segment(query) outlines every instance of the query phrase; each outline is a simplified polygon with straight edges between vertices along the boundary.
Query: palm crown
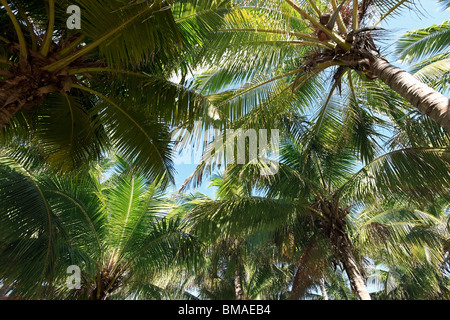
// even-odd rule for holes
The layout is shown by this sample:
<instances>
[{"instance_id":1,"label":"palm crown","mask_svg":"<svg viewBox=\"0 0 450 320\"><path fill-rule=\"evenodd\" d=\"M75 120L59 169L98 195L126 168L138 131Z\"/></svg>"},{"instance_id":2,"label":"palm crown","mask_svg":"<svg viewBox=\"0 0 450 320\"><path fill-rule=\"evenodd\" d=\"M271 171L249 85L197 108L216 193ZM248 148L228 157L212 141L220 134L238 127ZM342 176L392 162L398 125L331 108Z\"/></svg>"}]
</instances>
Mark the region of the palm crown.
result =
<instances>
[{"instance_id":1,"label":"palm crown","mask_svg":"<svg viewBox=\"0 0 450 320\"><path fill-rule=\"evenodd\" d=\"M215 237L225 234L231 237L238 235L284 230L295 221L299 220L297 228L301 228L303 236L297 236L296 241L302 238L308 240L308 234L313 232L329 245L330 254L340 263L348 275L354 294L363 299L370 298L364 284L363 269L348 232L348 215L354 210L358 211L362 208L381 208L384 202L410 203L420 207L441 197L448 198L447 192L450 181L448 157L448 150L444 148L401 148L379 155L367 164L362 167L352 146L345 143L346 139L340 133L345 124L337 122L335 117L330 115L324 118L321 130L317 132L314 125L306 129L303 139L293 136L285 141L281 154L282 161L279 173L273 176L260 176L260 164L251 163L229 167L222 191L228 197L199 204L193 211L193 221L198 221L198 228L205 234ZM260 196L251 196L255 189L259 191ZM411 220L410 216L398 215L399 220L406 217ZM310 243L306 248L315 248ZM297 290L295 284L293 290Z\"/></svg>"},{"instance_id":2,"label":"palm crown","mask_svg":"<svg viewBox=\"0 0 450 320\"><path fill-rule=\"evenodd\" d=\"M317 99L314 93L315 78L322 77L322 83L331 78L330 96L345 83L345 91L359 99L364 87L372 88L385 83L414 106L448 130L448 98L421 84L405 72L390 65L383 57L377 39L381 32L379 25L402 9L413 8L414 1L345 1L337 3L337 1L275 1L254 2L242 1L237 9L225 17L225 22L220 29L215 32L212 45L213 50L205 53L206 61L212 61L218 66L207 79L201 79L203 90L210 94L222 109L229 112L229 116L234 119L244 114L257 104L262 105L266 103L272 105L278 100L285 98L290 89L295 92L300 90L303 97L296 97L302 102ZM363 103L375 105L367 92ZM216 94L230 86L235 89ZM376 78L381 79L373 84L369 80Z\"/></svg>"},{"instance_id":3,"label":"palm crown","mask_svg":"<svg viewBox=\"0 0 450 320\"><path fill-rule=\"evenodd\" d=\"M0 122L1 136L4 143L20 140L25 143L31 142L39 147L43 157L53 164L56 170L65 171L75 168L80 169L99 159L112 148L120 155L135 162L136 169L155 179L171 180L174 171L171 160L170 131L173 126L182 125L199 117L208 119L210 104L192 90L166 80L176 71L185 74L196 64L192 57L204 44L205 38L227 9L228 2L204 1L112 1L93 2L89 1L5 1L0 10L2 27L0 42ZM79 6L81 10L82 26L80 30L68 30L65 20L70 16L65 12L70 4Z\"/></svg>"},{"instance_id":4,"label":"palm crown","mask_svg":"<svg viewBox=\"0 0 450 320\"><path fill-rule=\"evenodd\" d=\"M131 1L75 1L82 8L83 24L81 31L68 31L64 24L65 1L2 1L1 20L8 27L0 33L0 120L2 147L0 186L1 227L0 248L1 279L10 283L16 294L104 299L114 295L152 297L160 292L154 277L163 269L176 272L190 270L200 258L196 236L207 239L206 262L196 282L205 297L232 296L237 298L266 296L263 287L271 285L284 296L290 276L293 282L292 298L300 297L313 282L324 286L325 272L338 264L346 271L355 297L370 299L364 280L363 256L380 257L361 243L387 254L392 273L398 278L418 269L415 258L429 261L419 266L434 272L445 260L447 233L430 229L446 225L432 215L410 207L422 208L448 198L449 175L448 140L448 99L413 79L384 60L377 45L378 24L414 1L363 0L357 1L240 1L232 8L227 1ZM157 216L168 213L159 194L172 175L170 132L174 126L190 125L194 119L202 119L204 127L214 123L216 111L222 116L220 125L238 128L281 128L284 134L280 172L273 176L260 176L261 163L230 167L220 185L218 200L204 199L189 204L189 235L181 219ZM105 181L93 176L55 177L44 170L63 172L96 162L112 149L127 161L119 160L120 171ZM417 66L419 79L441 89L447 80L433 76L433 69L446 75L446 52ZM70 263L83 266L83 291L69 292L58 284ZM421 37L446 39L447 23L405 36L406 45ZM183 86L188 69L215 63L218 67L194 79L195 90ZM406 59L446 48L441 39L432 51L418 43L415 47L398 46ZM389 120L397 125L393 139L381 145ZM414 119L413 111L404 105L404 98L436 122L431 124L423 114ZM181 86L166 80L177 70L181 70ZM197 172L199 182L206 163L215 161L209 152ZM356 221L350 216L360 209L365 209ZM415 253L413 262L406 261L411 251ZM419 218L427 224L413 227ZM444 284L439 274L433 279ZM150 41L138 41L142 35Z\"/></svg>"},{"instance_id":5,"label":"palm crown","mask_svg":"<svg viewBox=\"0 0 450 320\"><path fill-rule=\"evenodd\" d=\"M200 248L193 237L183 230L181 221L177 216L165 217L172 209L170 202L163 198L161 186L151 183L122 160L106 166L84 178L60 178L39 173L32 164L23 165L12 157L2 156L1 161L1 207L8 207L7 212L2 212L1 267L2 282L12 283L12 296L25 296L37 298L84 299L106 299L116 296L121 297L160 298L164 294L165 284L159 280L182 267L185 272L193 267L200 256L194 252ZM71 264L81 269L80 289L74 290L66 284L67 274L66 270Z\"/></svg>"},{"instance_id":6,"label":"palm crown","mask_svg":"<svg viewBox=\"0 0 450 320\"><path fill-rule=\"evenodd\" d=\"M433 140L433 145L448 146L448 131L436 123L437 119L429 116L435 106L442 120L448 116L447 109L448 99L437 92L432 94L429 88L423 91L415 78L408 83L402 81L411 77L400 70L380 67L386 62L377 41L384 31L377 26L404 8L413 8L413 1L342 1L339 5L335 2L311 1L292 2L288 1L242 2L237 8L224 17L224 23L215 31L210 45L202 53L204 63L212 67L194 79L198 91L207 97L216 107L227 127L235 129L278 129L287 134L291 127L299 127L298 123L313 123L316 131L321 130L325 118L332 117L343 123L342 135L347 137L346 144L353 145L365 163L372 161L381 150L380 143L389 136L393 126L397 130L391 144L398 146L425 146L422 135ZM192 182L196 185L206 173L210 173L223 161L226 145L225 141L219 149L215 143L206 146L202 163L183 187ZM441 83L440 88L445 87L445 72L447 63L444 52L439 65L424 61L429 68L428 74ZM426 111L409 107L404 91L425 93L419 101L429 103ZM434 36L436 47L429 52L445 50L445 24ZM417 75L419 79L435 87L433 82ZM437 67L440 71L439 75L433 74ZM411 43L412 39L404 39L407 44ZM327 38L319 39L323 33ZM437 98L432 102L428 101L433 97Z\"/></svg>"}]
</instances>

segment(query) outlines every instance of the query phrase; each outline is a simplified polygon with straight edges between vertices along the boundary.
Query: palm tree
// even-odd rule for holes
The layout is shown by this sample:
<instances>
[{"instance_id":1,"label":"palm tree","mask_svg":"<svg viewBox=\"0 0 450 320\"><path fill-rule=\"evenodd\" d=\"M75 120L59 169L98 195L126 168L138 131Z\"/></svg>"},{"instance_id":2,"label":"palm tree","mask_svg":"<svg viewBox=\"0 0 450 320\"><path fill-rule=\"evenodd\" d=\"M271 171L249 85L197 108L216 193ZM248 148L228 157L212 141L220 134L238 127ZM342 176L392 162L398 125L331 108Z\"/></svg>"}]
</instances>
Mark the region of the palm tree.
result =
<instances>
[{"instance_id":1,"label":"palm tree","mask_svg":"<svg viewBox=\"0 0 450 320\"><path fill-rule=\"evenodd\" d=\"M448 250L448 242L449 236L447 223L448 217L446 213L448 206L448 199L436 199L432 204L426 207L414 206L398 203L389 203L376 207L367 208L358 216L355 222L355 238L359 246L359 250L380 266L371 279L380 283L380 290L375 293L376 299L448 299L449 295L448 284L448 277L446 273Z\"/></svg>"},{"instance_id":2,"label":"palm tree","mask_svg":"<svg viewBox=\"0 0 450 320\"><path fill-rule=\"evenodd\" d=\"M353 147L365 164L373 161L387 139L392 136L390 149L436 146L446 148L450 140L449 132L416 108L412 108L406 100L381 81L368 79L361 71L343 66L341 62L323 64L324 72L311 71L325 49L316 48L330 45L329 41L321 42L311 36L315 29L297 14L295 10L283 1L272 1L264 3L253 2L240 8L225 16L225 24L215 33L210 47L215 49L202 51L204 63L211 68L194 78L195 87L215 105L221 117L221 129L245 130L278 129L282 135L302 135L302 123L315 126L312 132L321 131L327 118L334 117L336 121L343 122L341 135L347 138L345 144ZM223 136L214 136L211 143L204 145L202 162L179 190L185 190L190 186L197 187L204 178L226 163L228 135L222 131ZM369 2L364 23L370 24L370 12L380 4L379 12L389 11L390 5L380 6L383 1ZM347 3L342 10L349 16L352 11L351 3ZM376 41L380 30L370 32ZM303 6L311 5L311 1L302 1ZM406 4L403 0L393 12ZM290 90L296 82L296 90ZM297 132L290 132L293 127Z\"/></svg>"},{"instance_id":3,"label":"palm tree","mask_svg":"<svg viewBox=\"0 0 450 320\"><path fill-rule=\"evenodd\" d=\"M191 269L200 257L193 253L199 248L194 238L185 232L181 220L176 217L164 217L172 208L163 197L161 187L148 181L144 176L136 174L134 168L121 159L107 171L99 170L104 175L97 175L95 169L89 176L74 178L63 178L37 171L34 161L24 164L12 157L2 156L0 168L1 173L0 184L1 201L0 278L11 285L12 295L20 298L75 299L89 299L98 300L120 298L160 298L170 295L176 290L163 280L179 277L181 271ZM74 289L67 286L67 267L76 265L81 270L80 287Z\"/></svg>"},{"instance_id":4,"label":"palm tree","mask_svg":"<svg viewBox=\"0 0 450 320\"><path fill-rule=\"evenodd\" d=\"M189 286L193 291L198 292L198 299L232 300L279 299L286 298L288 292L290 279L292 278L292 268L287 259L280 259L277 246L264 236L251 234L230 235L221 231L221 227L217 226L213 232L203 232L203 223L195 218L195 212L201 207L210 205L214 200L203 194L198 193L189 195L180 195L178 213L185 217L190 232L205 244L203 254L205 258L204 263L194 275ZM221 174L217 174L211 179L209 187L216 187L216 200L229 199L234 196L248 194L238 182L231 188L224 189L224 179Z\"/></svg>"},{"instance_id":5,"label":"palm tree","mask_svg":"<svg viewBox=\"0 0 450 320\"><path fill-rule=\"evenodd\" d=\"M214 95L219 107L228 110L230 104L235 103L230 115L237 117L247 112L257 104L273 104L276 99L285 98L290 87L293 92L300 91L308 102L315 101L314 86L318 77L333 82L327 95L330 97L345 84L349 93L356 97L367 87L384 84L409 102L415 108L432 119L446 130L450 131L449 99L426 85L403 70L390 64L383 56L377 42L382 33L379 25L404 8L414 9L414 1L402 0L397 1L385 0L322 1L310 0L306 1L273 0L269 1L238 1L242 6L226 17L224 25L215 34L211 52L205 54L207 62L213 61L215 65L220 66L206 83L206 87L217 93L219 89L224 89L231 85L234 90L226 90L219 99ZM370 100L361 100L361 104L372 105ZM377 78L375 85L370 82Z\"/></svg>"},{"instance_id":6,"label":"palm tree","mask_svg":"<svg viewBox=\"0 0 450 320\"><path fill-rule=\"evenodd\" d=\"M170 133L172 126L181 125L198 117L210 114L210 106L205 99L187 87L167 80L175 73L186 74L195 64L193 56L204 44L206 35L220 20L228 5L227 1L109 1L65 1L43 0L36 1L2 0L0 4L0 120L0 136L3 144L32 143L38 146L44 159L48 160L58 170L78 169L102 158L105 152L114 148L116 153L135 163L136 169L155 179L164 178L169 181L173 172L171 158ZM68 5L77 5L81 10L81 29L67 29Z\"/></svg>"},{"instance_id":7,"label":"palm tree","mask_svg":"<svg viewBox=\"0 0 450 320\"><path fill-rule=\"evenodd\" d=\"M286 221L282 217L302 211L324 220L328 230L340 230L348 246L344 248L340 247L343 243L333 238L331 232L323 232L334 257L343 267L350 279L352 290L357 297L369 298L359 258L347 231L348 207L370 204L386 197L406 197L411 201L429 201L437 188L441 194L448 186L448 133L421 117L419 121L410 114L401 97L387 86L367 79L371 74L363 75L360 69L336 62L334 72L314 74L315 62L321 58L319 49L313 57L310 48L317 39L311 39L310 28L283 3L274 1L269 3L247 7L225 18L227 23L218 33L214 47L219 56L211 55L221 67L197 79L200 89L214 101L220 110L228 113L231 128L281 128L297 150L289 165L296 167L273 177L260 178L260 166L248 165L243 169L237 166L230 179L235 182L250 183L248 190L261 185L264 191L270 192L268 198L246 196L212 202L198 207L194 212L206 222L205 233L212 233L212 223L223 226L222 232L242 233L242 225L263 229ZM199 183L221 155L217 156L217 144L206 150L203 161L187 182ZM390 123L378 113L387 114L398 131L389 144L381 145ZM319 78L333 78L331 90L321 102L317 92L324 89ZM304 115L305 107L319 104L317 112ZM320 282L322 274L317 272L311 282ZM388 6L381 8L387 12L398 8ZM436 172L442 172L445 182L440 180ZM335 90L340 88L340 98L336 99ZM407 128L412 123L426 126ZM347 88L342 88L343 80L347 80ZM305 5L312 5L312 1L304 1ZM318 226L314 219L310 227ZM375 29L361 30L362 34ZM324 69L334 65L323 64ZM305 70L304 63L312 69ZM286 92L294 86L297 90ZM362 169L354 171L358 164ZM424 172L430 173L426 178Z\"/></svg>"},{"instance_id":8,"label":"palm tree","mask_svg":"<svg viewBox=\"0 0 450 320\"><path fill-rule=\"evenodd\" d=\"M354 214L355 210L377 204L384 200L398 201L402 199L411 203L426 203L439 196L448 197L449 177L448 147L408 147L382 152L363 167L359 161L358 154L342 134L345 123L338 122L331 109L327 115L323 117L321 130L317 131L316 124L305 129L301 139L295 139L294 133L286 142L281 154L282 158L279 173L273 176L260 176L260 170L265 164L253 162L245 165L236 165L228 169L228 177L225 182L225 190L239 182L244 190L259 190L260 196L249 195L213 201L197 206L193 216L202 221L203 232L215 235L214 231L219 224L221 233L236 234L258 230L268 232L277 228L284 230L291 222L301 218L299 225L304 228L302 234L310 233L308 250L315 248L328 248L332 257L346 272L354 295L361 299L371 299L365 284L365 276L363 272L363 257L352 242L349 223L349 215ZM320 280L323 274L316 272L316 281ZM327 257L319 252L314 256ZM317 266L317 259L310 264ZM303 261L308 260L308 254Z\"/></svg>"}]
</instances>

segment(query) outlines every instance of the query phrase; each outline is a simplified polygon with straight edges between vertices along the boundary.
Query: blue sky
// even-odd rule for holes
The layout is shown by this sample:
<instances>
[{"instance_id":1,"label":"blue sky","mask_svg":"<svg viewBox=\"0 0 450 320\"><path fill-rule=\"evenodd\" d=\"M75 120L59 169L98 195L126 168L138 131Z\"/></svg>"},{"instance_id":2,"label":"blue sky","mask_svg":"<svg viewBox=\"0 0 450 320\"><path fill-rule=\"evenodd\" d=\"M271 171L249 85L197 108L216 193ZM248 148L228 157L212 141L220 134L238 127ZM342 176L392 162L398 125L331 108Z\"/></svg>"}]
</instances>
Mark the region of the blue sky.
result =
<instances>
[{"instance_id":1,"label":"blue sky","mask_svg":"<svg viewBox=\"0 0 450 320\"><path fill-rule=\"evenodd\" d=\"M395 35L400 35L404 33L409 30L427 27L433 24L438 24L446 20L450 19L450 10L444 11L442 9L442 5L438 4L438 2L434 0L419 0L417 6L421 12L419 16L414 12L409 11L405 10L400 16L388 19L384 27L388 26L391 30L395 31Z\"/></svg>"},{"instance_id":2,"label":"blue sky","mask_svg":"<svg viewBox=\"0 0 450 320\"><path fill-rule=\"evenodd\" d=\"M401 15L399 16L388 19L381 27L388 29L392 34L392 45L398 37L410 30L428 27L434 24L439 24L446 20L450 20L450 10L444 11L441 4L440 4L435 0L417 0L417 8L421 11L419 15L414 12L407 10L403 11ZM393 47L386 48L389 44L387 40L385 44L386 53L392 52ZM408 67L395 62L395 64L404 68ZM393 64L395 61L391 61Z\"/></svg>"},{"instance_id":3,"label":"blue sky","mask_svg":"<svg viewBox=\"0 0 450 320\"><path fill-rule=\"evenodd\" d=\"M406 10L397 16L387 20L380 26L390 31L387 35L388 39L384 40L382 45L383 53L388 54L392 63L399 66L407 69L407 66L401 64L395 61L395 57L388 53L392 53L396 39L407 31L415 29L427 27L434 24L439 24L446 20L450 19L450 10L444 11L437 1L433 0L420 0L416 2L420 12L419 16L414 12ZM175 169L177 172L175 179L176 186L173 191L178 190L178 189L190 175L194 172L196 165L194 164L176 164ZM214 198L214 189L208 189L207 187L209 183L208 181L204 181L202 186L197 190Z\"/></svg>"}]
</instances>

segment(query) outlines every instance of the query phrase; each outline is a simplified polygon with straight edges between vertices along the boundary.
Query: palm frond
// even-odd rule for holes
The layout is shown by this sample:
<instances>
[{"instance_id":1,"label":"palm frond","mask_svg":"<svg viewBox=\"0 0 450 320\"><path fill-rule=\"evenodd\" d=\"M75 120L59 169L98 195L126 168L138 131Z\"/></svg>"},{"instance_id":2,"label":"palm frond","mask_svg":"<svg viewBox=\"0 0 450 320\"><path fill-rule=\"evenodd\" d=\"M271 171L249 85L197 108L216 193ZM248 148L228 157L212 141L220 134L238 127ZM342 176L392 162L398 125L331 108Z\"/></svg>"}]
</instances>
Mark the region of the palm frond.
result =
<instances>
[{"instance_id":1,"label":"palm frond","mask_svg":"<svg viewBox=\"0 0 450 320\"><path fill-rule=\"evenodd\" d=\"M52 209L42 184L37 180L18 163L11 158L3 156L0 159L0 168L1 172L0 187L1 226L2 230L1 243L1 278L15 280L15 290L17 294L43 294L44 284L51 285L57 275L60 250L64 248L64 243L60 241L66 237L60 226L60 221Z\"/></svg>"},{"instance_id":2,"label":"palm frond","mask_svg":"<svg viewBox=\"0 0 450 320\"><path fill-rule=\"evenodd\" d=\"M352 190L348 195L351 199L369 204L381 197L387 199L408 199L409 201L418 203L430 201L438 195L447 196L449 179L448 149L418 148L407 148L390 152L375 159L350 178L347 183L341 187L340 192L344 195L347 191Z\"/></svg>"},{"instance_id":3,"label":"palm frond","mask_svg":"<svg viewBox=\"0 0 450 320\"><path fill-rule=\"evenodd\" d=\"M410 31L401 37L396 46L396 53L398 54L401 61L410 63L411 62L416 61L425 56L433 55L434 54L445 51L449 46L450 40L450 21L445 21L439 25L433 25L429 27Z\"/></svg>"}]
</instances>

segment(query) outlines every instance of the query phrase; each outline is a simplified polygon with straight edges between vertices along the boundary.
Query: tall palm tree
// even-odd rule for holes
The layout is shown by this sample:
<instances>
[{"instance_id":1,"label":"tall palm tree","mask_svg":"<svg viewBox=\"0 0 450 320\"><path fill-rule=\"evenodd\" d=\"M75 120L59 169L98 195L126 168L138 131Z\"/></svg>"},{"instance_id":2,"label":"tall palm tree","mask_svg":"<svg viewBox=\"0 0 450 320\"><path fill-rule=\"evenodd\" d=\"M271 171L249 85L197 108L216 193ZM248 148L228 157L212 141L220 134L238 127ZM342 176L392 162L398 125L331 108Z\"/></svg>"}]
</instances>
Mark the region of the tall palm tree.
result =
<instances>
[{"instance_id":1,"label":"tall palm tree","mask_svg":"<svg viewBox=\"0 0 450 320\"><path fill-rule=\"evenodd\" d=\"M164 178L170 180L173 169L171 161L170 134L171 127L202 117L212 113L206 100L190 89L168 80L175 72L185 74L195 65L192 55L204 45L206 36L220 20L228 5L227 1L150 1L65 1L43 0L36 1L2 0L0 6L0 128L3 143L32 142L40 148L43 158L54 164L55 169L64 170L80 167L101 158L105 152L113 147L117 154L135 163L136 169L156 179ZM67 12L69 5L77 5L81 11L81 29L70 30L67 25L70 16Z\"/></svg>"},{"instance_id":2,"label":"tall palm tree","mask_svg":"<svg viewBox=\"0 0 450 320\"><path fill-rule=\"evenodd\" d=\"M124 161L120 161L100 176L94 170L89 176L74 178L62 178L37 171L35 165L40 166L39 162L22 163L13 157L2 156L0 161L0 214L1 225L0 252L0 278L11 285L12 295L19 298L76 299L89 299L98 300L120 298L162 298L174 290L168 286L169 292L165 292L166 283L164 279L179 276L180 270L190 270L200 257L194 254L198 247L195 240L183 230L182 221L174 217L164 217L171 208L163 197L161 188L138 174ZM73 289L67 285L68 277L67 268L73 265L80 269L80 287Z\"/></svg>"},{"instance_id":3,"label":"tall palm tree","mask_svg":"<svg viewBox=\"0 0 450 320\"><path fill-rule=\"evenodd\" d=\"M207 86L214 91L232 86L234 90L227 90L217 104L222 108L227 108L230 103L239 103L229 113L236 116L249 111L255 102L272 104L275 100L288 94L289 88L296 92L300 90L310 101L314 101L313 88L314 80L320 77L331 80L331 88L327 95L332 96L333 92L341 89L344 85L353 96L357 97L359 92L364 92L366 85L373 88L373 82L387 86L409 102L415 108L428 116L446 130L450 131L449 99L399 68L394 66L383 56L377 40L382 34L379 25L403 9L408 8L414 10L415 1L405 0L394 1L390 0L332 1L306 0L302 1L278 0L269 1L238 1L242 5L226 18L225 24L215 34L215 38L211 46L215 49L206 54L207 60L221 66L208 81ZM370 106L371 102L362 100L360 104L366 104Z\"/></svg>"},{"instance_id":4,"label":"tall palm tree","mask_svg":"<svg viewBox=\"0 0 450 320\"><path fill-rule=\"evenodd\" d=\"M398 203L392 203L366 209L358 217L355 222L356 233L355 238L361 251L375 262L381 266L371 278L377 282L381 282L380 289L375 295L377 299L448 299L449 295L448 285L449 280L446 274L447 245L449 236L447 223L448 217L446 213L449 204L448 200L438 199L426 208Z\"/></svg>"},{"instance_id":5,"label":"tall palm tree","mask_svg":"<svg viewBox=\"0 0 450 320\"><path fill-rule=\"evenodd\" d=\"M292 277L292 268L287 259L281 259L276 245L264 236L244 233L237 235L232 235L222 232L220 225L212 232L203 232L202 223L196 219L195 213L201 207L210 205L214 200L203 194L199 193L190 195L182 195L179 209L181 214L185 216L190 232L201 240L204 245L205 262L194 276L190 285L198 294L198 299L233 300L276 299L284 299L289 291L289 283ZM211 181L209 186L216 188L216 200L223 200L238 196L242 196L249 193L239 183L235 183L233 188L228 187L225 192L224 187L224 180L222 175L218 174Z\"/></svg>"},{"instance_id":6,"label":"tall palm tree","mask_svg":"<svg viewBox=\"0 0 450 320\"><path fill-rule=\"evenodd\" d=\"M280 222L275 216L281 219L289 214L295 215L299 211L318 216L330 228L321 229L341 231L346 242L334 239L332 232L322 232L331 247L334 258L340 261L349 276L354 294L361 298L369 298L358 254L347 232L348 206L367 205L384 198L398 197L420 202L430 200L437 188L441 194L448 188L448 133L424 121L420 122L408 115L402 99L385 85L370 80L370 70L362 70L337 61L322 65L323 69L334 65L334 72L315 74L315 63L320 60L320 53L328 50L317 50L315 56L311 55L311 47L319 42L311 37L311 26L305 24L286 3L271 1L264 4L245 7L226 18L227 24L219 31L213 48L219 48L218 57L213 54L212 59L223 62L213 73L199 77L199 85L217 104L219 109L228 111L230 121L237 128L282 128L289 137L297 156L288 159L288 167L295 166L295 170L283 168L276 177L260 177L261 166L248 165L243 170L239 165L230 179L241 183L254 182L247 189L262 185L264 191L270 192L268 198L248 197L217 201L197 207L196 214L205 218L205 234L213 229L208 223L223 225L224 231L234 229L234 234L240 234L242 226L269 227ZM206 150L204 160L187 182L198 183L217 160L217 144ZM319 100L316 89L322 89L316 78L332 78L331 90L325 97L315 113L304 115L305 108L315 104L311 99ZM390 144L382 145L388 122L379 113L387 114L400 130ZM401 130L412 123L426 123L423 128L413 128L407 131ZM380 9L387 13L399 9L388 5ZM303 1L314 13L312 1ZM368 28L354 34L370 32L376 29ZM330 35L317 26L317 35L324 33ZM441 172L445 181L440 181L436 172ZM299 124L312 123L306 130ZM321 274L316 271L316 281L320 281ZM336 98L336 89L340 90L341 98ZM336 47L339 39L331 38ZM383 129L385 133L375 130L376 126ZM295 86L294 93L286 91ZM329 42L319 41L324 47ZM305 65L310 65L311 70L305 70ZM398 2L400 8L406 2ZM358 172L357 165L364 167ZM426 135L427 128L433 128ZM347 86L343 88L345 79Z\"/></svg>"},{"instance_id":7,"label":"tall palm tree","mask_svg":"<svg viewBox=\"0 0 450 320\"><path fill-rule=\"evenodd\" d=\"M258 189L263 196L249 196L213 201L197 207L194 214L201 218L205 233L212 234L217 225L221 226L221 232L236 234L253 230L264 230L268 232L274 228L284 228L291 221L303 217L301 225L325 241L333 257L347 274L354 295L361 299L370 299L363 271L363 258L353 244L349 231L349 216L354 210L379 203L384 200L399 201L400 199L418 204L429 201L438 196L448 197L448 190L450 181L448 155L448 148L430 147L408 147L381 152L365 166L361 166L358 155L352 146L346 144L347 139L342 135L344 123L340 123L330 110L329 114L323 118L321 131L314 125L306 129L301 140L292 138L288 140L282 150L282 163L278 174L271 176L261 176L260 170L265 164L256 162L230 167L225 185L233 186L238 181L248 190ZM309 250L315 247L311 243Z\"/></svg>"}]
</instances>

